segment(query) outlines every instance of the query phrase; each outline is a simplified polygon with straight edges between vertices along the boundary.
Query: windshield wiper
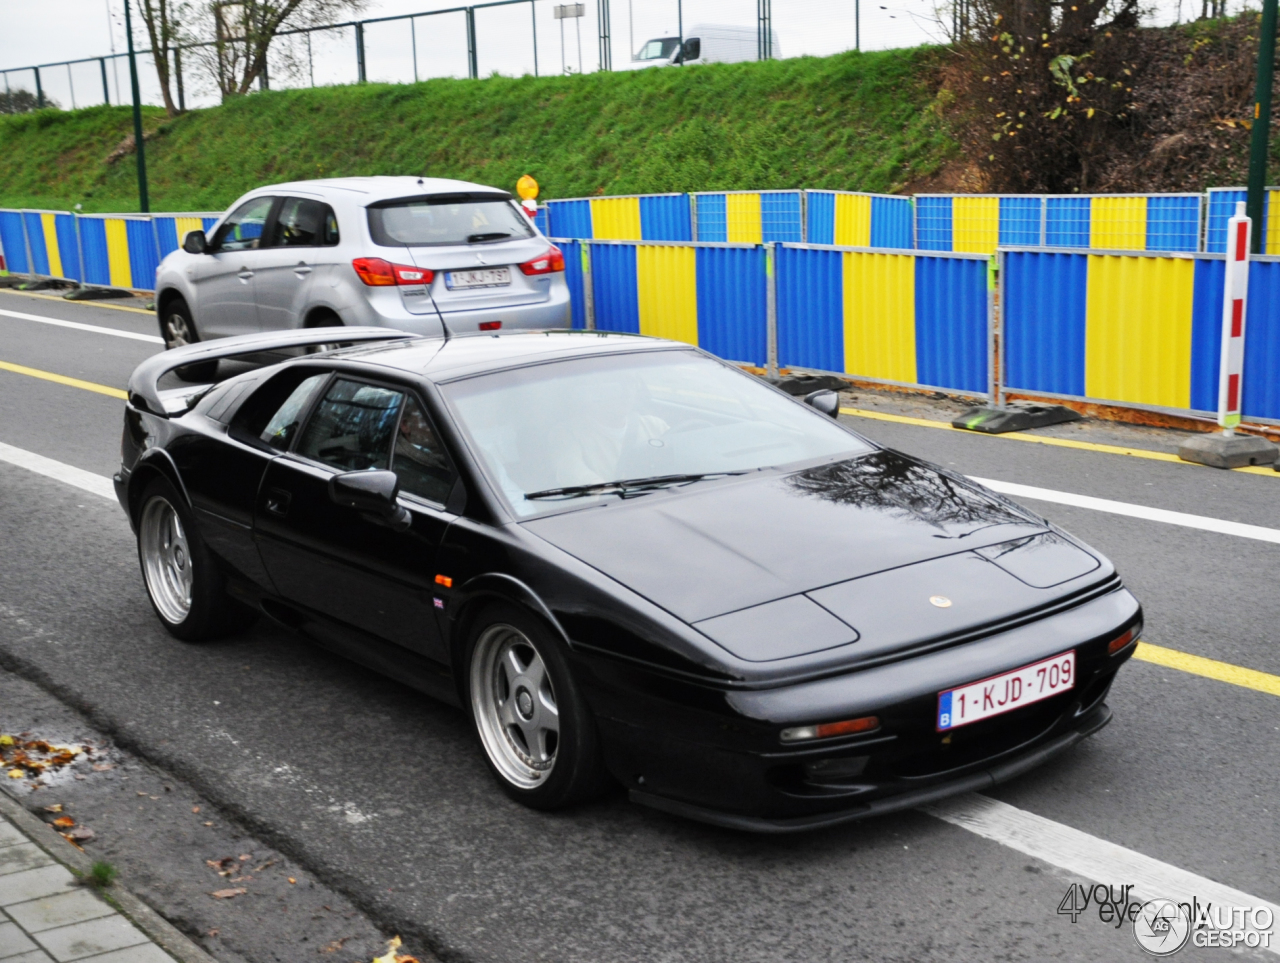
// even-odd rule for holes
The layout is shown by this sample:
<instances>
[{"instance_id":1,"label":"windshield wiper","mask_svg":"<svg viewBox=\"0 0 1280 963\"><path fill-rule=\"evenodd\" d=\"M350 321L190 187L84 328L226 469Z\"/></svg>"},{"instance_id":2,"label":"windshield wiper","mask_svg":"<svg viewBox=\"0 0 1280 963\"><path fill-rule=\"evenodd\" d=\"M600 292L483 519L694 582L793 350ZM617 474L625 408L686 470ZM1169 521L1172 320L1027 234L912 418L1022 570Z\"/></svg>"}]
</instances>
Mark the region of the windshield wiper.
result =
<instances>
[{"instance_id":1,"label":"windshield wiper","mask_svg":"<svg viewBox=\"0 0 1280 963\"><path fill-rule=\"evenodd\" d=\"M467 243L477 243L487 241L504 239L511 236L511 232L491 232L487 233L478 233L467 236Z\"/></svg>"},{"instance_id":2,"label":"windshield wiper","mask_svg":"<svg viewBox=\"0 0 1280 963\"><path fill-rule=\"evenodd\" d=\"M706 478L746 474L745 470L731 471L662 475L549 489L525 494L527 500L557 497L573 497L592 494L607 494L618 493L623 495L633 492L650 490L668 485L699 481Z\"/></svg>"}]
</instances>

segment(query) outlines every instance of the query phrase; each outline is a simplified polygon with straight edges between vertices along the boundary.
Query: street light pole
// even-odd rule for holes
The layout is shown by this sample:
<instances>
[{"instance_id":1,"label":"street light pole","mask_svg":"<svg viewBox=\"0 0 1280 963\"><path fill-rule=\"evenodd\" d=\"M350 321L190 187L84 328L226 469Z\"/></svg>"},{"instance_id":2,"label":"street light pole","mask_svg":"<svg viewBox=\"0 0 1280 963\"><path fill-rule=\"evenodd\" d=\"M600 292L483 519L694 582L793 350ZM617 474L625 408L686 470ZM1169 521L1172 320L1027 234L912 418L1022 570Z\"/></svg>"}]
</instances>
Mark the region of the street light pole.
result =
<instances>
[{"instance_id":1,"label":"street light pole","mask_svg":"<svg viewBox=\"0 0 1280 963\"><path fill-rule=\"evenodd\" d=\"M1255 226L1252 241L1253 253L1263 253L1265 241L1262 230L1269 149L1269 134L1277 24L1277 0L1263 0L1262 20L1257 63L1257 75L1255 99L1255 111L1252 129L1246 212Z\"/></svg>"},{"instance_id":2,"label":"street light pole","mask_svg":"<svg viewBox=\"0 0 1280 963\"><path fill-rule=\"evenodd\" d=\"M142 213L149 213L149 203L141 110L139 83L136 58L131 25L130 0L124 0L125 22L128 50L133 106L133 118L140 207ZM1274 4L1275 0L1269 0Z\"/></svg>"}]
</instances>

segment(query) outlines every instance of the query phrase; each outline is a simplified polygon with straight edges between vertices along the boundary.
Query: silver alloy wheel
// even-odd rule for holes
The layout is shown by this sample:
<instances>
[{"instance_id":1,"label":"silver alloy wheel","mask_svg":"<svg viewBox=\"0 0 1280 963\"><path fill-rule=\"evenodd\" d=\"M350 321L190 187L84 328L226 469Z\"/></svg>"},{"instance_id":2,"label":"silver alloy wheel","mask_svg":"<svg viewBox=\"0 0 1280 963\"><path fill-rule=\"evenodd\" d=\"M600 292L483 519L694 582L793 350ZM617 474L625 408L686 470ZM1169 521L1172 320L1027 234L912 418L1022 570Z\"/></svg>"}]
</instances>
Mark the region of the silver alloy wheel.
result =
<instances>
[{"instance_id":1,"label":"silver alloy wheel","mask_svg":"<svg viewBox=\"0 0 1280 963\"><path fill-rule=\"evenodd\" d=\"M191 611L193 576L191 552L180 517L168 500L161 496L155 496L149 500L144 508L139 528L139 545L145 579L150 596L163 617L175 625L183 622Z\"/></svg>"},{"instance_id":2,"label":"silver alloy wheel","mask_svg":"<svg viewBox=\"0 0 1280 963\"><path fill-rule=\"evenodd\" d=\"M533 789L545 783L555 764L559 740L560 721L555 695L543 658L526 635L514 626L499 623L488 627L477 642L470 670L470 687L472 708L483 745L490 759L508 782L522 789Z\"/></svg>"},{"instance_id":3,"label":"silver alloy wheel","mask_svg":"<svg viewBox=\"0 0 1280 963\"><path fill-rule=\"evenodd\" d=\"M178 311L171 311L165 323L164 332L167 348L173 348L194 343L189 323L186 317Z\"/></svg>"}]
</instances>

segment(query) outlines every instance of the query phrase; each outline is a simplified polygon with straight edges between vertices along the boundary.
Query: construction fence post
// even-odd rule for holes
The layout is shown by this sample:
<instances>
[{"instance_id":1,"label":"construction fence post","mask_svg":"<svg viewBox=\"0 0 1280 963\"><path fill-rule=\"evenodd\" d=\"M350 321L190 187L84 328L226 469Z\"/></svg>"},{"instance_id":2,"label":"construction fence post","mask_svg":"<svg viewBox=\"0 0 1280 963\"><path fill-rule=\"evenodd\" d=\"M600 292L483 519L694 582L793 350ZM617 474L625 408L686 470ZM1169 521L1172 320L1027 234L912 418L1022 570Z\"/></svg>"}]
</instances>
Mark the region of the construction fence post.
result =
<instances>
[{"instance_id":1,"label":"construction fence post","mask_svg":"<svg viewBox=\"0 0 1280 963\"><path fill-rule=\"evenodd\" d=\"M581 250L584 302L584 322L586 330L595 330L596 326L595 321L593 282L591 253L589 240L583 239L581 243Z\"/></svg>"},{"instance_id":2,"label":"construction fence post","mask_svg":"<svg viewBox=\"0 0 1280 963\"><path fill-rule=\"evenodd\" d=\"M765 257L766 285L767 360L766 367L767 376L772 379L779 378L777 323L777 286L775 257L776 253L776 242L770 242L764 245Z\"/></svg>"}]
</instances>

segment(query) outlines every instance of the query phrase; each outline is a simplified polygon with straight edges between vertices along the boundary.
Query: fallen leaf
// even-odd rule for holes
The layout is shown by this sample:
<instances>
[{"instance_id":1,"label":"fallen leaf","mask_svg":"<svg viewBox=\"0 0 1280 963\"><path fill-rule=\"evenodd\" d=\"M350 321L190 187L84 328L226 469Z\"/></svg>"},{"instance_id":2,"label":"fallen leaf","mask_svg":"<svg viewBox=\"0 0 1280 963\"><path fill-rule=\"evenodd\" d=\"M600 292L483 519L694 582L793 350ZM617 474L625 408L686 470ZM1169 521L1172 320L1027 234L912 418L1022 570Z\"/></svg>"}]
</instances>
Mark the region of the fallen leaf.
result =
<instances>
[{"instance_id":1,"label":"fallen leaf","mask_svg":"<svg viewBox=\"0 0 1280 963\"><path fill-rule=\"evenodd\" d=\"M196 806L192 807L191 812L197 814L201 811L201 807L199 806Z\"/></svg>"},{"instance_id":2,"label":"fallen leaf","mask_svg":"<svg viewBox=\"0 0 1280 963\"><path fill-rule=\"evenodd\" d=\"M14 745L14 741L13 737L6 735L0 735L0 747L6 747Z\"/></svg>"},{"instance_id":3,"label":"fallen leaf","mask_svg":"<svg viewBox=\"0 0 1280 963\"><path fill-rule=\"evenodd\" d=\"M247 893L247 889L242 887L218 890L211 892L209 895L216 899L230 899Z\"/></svg>"},{"instance_id":4,"label":"fallen leaf","mask_svg":"<svg viewBox=\"0 0 1280 963\"><path fill-rule=\"evenodd\" d=\"M386 954L374 959L373 963L396 963L396 958L397 954L395 952L403 943L398 935L389 940Z\"/></svg>"},{"instance_id":5,"label":"fallen leaf","mask_svg":"<svg viewBox=\"0 0 1280 963\"><path fill-rule=\"evenodd\" d=\"M95 838L96 834L93 830L87 827L78 827L62 835L70 841L80 843L88 842Z\"/></svg>"},{"instance_id":6,"label":"fallen leaf","mask_svg":"<svg viewBox=\"0 0 1280 963\"><path fill-rule=\"evenodd\" d=\"M351 937L344 937L342 938L331 942L321 949L320 953L332 953L342 949L343 946Z\"/></svg>"},{"instance_id":7,"label":"fallen leaf","mask_svg":"<svg viewBox=\"0 0 1280 963\"><path fill-rule=\"evenodd\" d=\"M296 884L296 879L292 877L288 877L288 882L291 884Z\"/></svg>"},{"instance_id":8,"label":"fallen leaf","mask_svg":"<svg viewBox=\"0 0 1280 963\"><path fill-rule=\"evenodd\" d=\"M103 772L115 768L114 764L108 763L97 763L92 765L92 770L98 772Z\"/></svg>"},{"instance_id":9,"label":"fallen leaf","mask_svg":"<svg viewBox=\"0 0 1280 963\"><path fill-rule=\"evenodd\" d=\"M271 859L259 866L252 870L255 873L260 872L274 864L279 860L275 859Z\"/></svg>"},{"instance_id":10,"label":"fallen leaf","mask_svg":"<svg viewBox=\"0 0 1280 963\"><path fill-rule=\"evenodd\" d=\"M247 861L251 858L251 854L242 854L238 857L240 861Z\"/></svg>"},{"instance_id":11,"label":"fallen leaf","mask_svg":"<svg viewBox=\"0 0 1280 963\"><path fill-rule=\"evenodd\" d=\"M63 810L63 804L53 804L55 805L45 806L44 811L51 813L61 813Z\"/></svg>"},{"instance_id":12,"label":"fallen leaf","mask_svg":"<svg viewBox=\"0 0 1280 963\"><path fill-rule=\"evenodd\" d=\"M8 771L8 777L12 779L19 779L24 777L24 770L15 768Z\"/></svg>"},{"instance_id":13,"label":"fallen leaf","mask_svg":"<svg viewBox=\"0 0 1280 963\"><path fill-rule=\"evenodd\" d=\"M214 825L212 821L207 821L202 824L207 827L211 827Z\"/></svg>"},{"instance_id":14,"label":"fallen leaf","mask_svg":"<svg viewBox=\"0 0 1280 963\"><path fill-rule=\"evenodd\" d=\"M69 829L75 826L76 824L75 820L71 817L67 816L61 816L53 821L52 825L60 829Z\"/></svg>"}]
</instances>

